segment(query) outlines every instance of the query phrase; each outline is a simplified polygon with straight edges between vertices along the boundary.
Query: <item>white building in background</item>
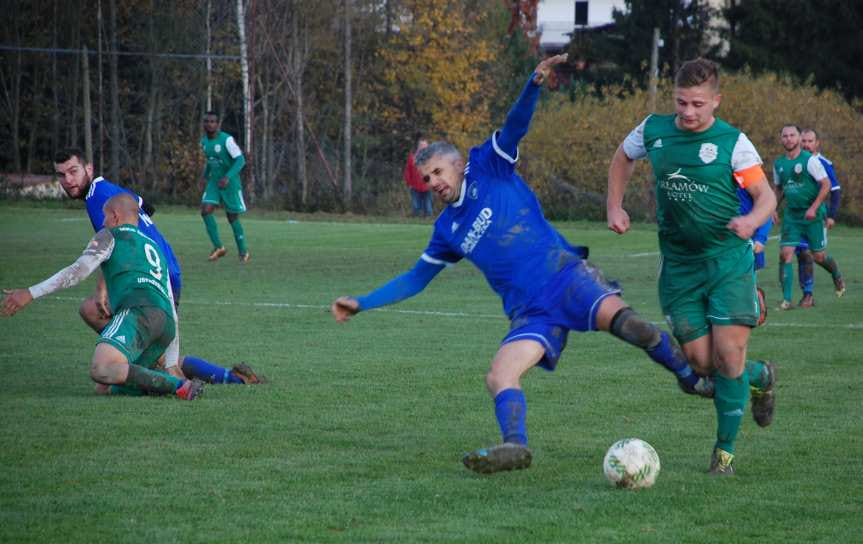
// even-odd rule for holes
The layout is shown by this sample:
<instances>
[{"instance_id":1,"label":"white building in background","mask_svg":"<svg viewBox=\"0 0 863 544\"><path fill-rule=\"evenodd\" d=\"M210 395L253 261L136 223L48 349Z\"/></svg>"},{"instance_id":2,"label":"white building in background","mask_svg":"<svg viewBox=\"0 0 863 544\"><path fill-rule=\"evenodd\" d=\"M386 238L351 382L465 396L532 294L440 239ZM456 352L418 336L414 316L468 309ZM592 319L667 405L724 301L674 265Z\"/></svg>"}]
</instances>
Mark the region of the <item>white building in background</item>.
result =
<instances>
[{"instance_id":1,"label":"white building in background","mask_svg":"<svg viewBox=\"0 0 863 544\"><path fill-rule=\"evenodd\" d=\"M615 8L622 11L626 9L625 0L540 0L537 6L537 29L540 33L539 45L542 50L551 51L562 49L570 42L572 33L580 28L591 28L600 27L613 23L612 12Z\"/></svg>"}]
</instances>

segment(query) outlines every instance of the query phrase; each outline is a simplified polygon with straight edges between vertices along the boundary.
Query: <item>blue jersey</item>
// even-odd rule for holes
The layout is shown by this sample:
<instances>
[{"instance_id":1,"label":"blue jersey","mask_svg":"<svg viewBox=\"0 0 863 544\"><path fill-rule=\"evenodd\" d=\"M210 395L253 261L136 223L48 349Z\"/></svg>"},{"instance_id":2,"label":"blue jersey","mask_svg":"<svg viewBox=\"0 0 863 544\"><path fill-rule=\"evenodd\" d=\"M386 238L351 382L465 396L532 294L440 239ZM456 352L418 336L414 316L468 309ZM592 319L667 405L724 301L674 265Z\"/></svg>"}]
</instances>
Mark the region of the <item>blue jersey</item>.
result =
<instances>
[{"instance_id":1,"label":"blue jersey","mask_svg":"<svg viewBox=\"0 0 863 544\"><path fill-rule=\"evenodd\" d=\"M143 199L128 189L118 186L106 180L102 177L98 177L91 182L85 200L88 215L95 232L102 229L104 220L103 205L112 197L121 193L128 193L135 197L140 207ZM165 256L175 302L179 300L181 285L181 272L179 263L170 245L161 234L150 217L143 210L139 210L139 221L138 228L149 237L156 241Z\"/></svg>"},{"instance_id":2,"label":"blue jersey","mask_svg":"<svg viewBox=\"0 0 863 544\"><path fill-rule=\"evenodd\" d=\"M833 163L825 157L819 153L816 155L823 166L827 174L830 181L831 187L831 191L835 191L841 188L833 166Z\"/></svg>"},{"instance_id":3,"label":"blue jersey","mask_svg":"<svg viewBox=\"0 0 863 544\"><path fill-rule=\"evenodd\" d=\"M766 245L769 233L773 225L772 217L768 217L768 219L753 233L752 240L756 241L764 245ZM738 188L737 190L740 201L740 215L746 215L752 210L754 203L752 197L749 192L742 188Z\"/></svg>"},{"instance_id":4,"label":"blue jersey","mask_svg":"<svg viewBox=\"0 0 863 544\"><path fill-rule=\"evenodd\" d=\"M513 168L519 152L515 148L514 157L499 147L496 133L482 145L471 149L459 200L446 208L436 220L432 237L422 257L425 261L435 264L452 264L465 257L481 270L490 286L502 299L504 311L510 319L514 318L563 267L586 256L586 248L574 248L558 233L546 219L536 196Z\"/></svg>"}]
</instances>

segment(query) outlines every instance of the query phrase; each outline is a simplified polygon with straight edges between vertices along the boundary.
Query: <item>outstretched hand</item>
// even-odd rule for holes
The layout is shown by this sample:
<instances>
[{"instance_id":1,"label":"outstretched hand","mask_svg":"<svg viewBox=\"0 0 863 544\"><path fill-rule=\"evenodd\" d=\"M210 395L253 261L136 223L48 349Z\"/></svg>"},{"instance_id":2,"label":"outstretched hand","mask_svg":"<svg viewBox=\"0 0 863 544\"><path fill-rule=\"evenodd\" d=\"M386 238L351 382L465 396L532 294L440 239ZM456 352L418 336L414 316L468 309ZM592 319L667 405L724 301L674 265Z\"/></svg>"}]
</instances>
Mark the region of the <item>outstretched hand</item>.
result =
<instances>
[{"instance_id":1,"label":"outstretched hand","mask_svg":"<svg viewBox=\"0 0 863 544\"><path fill-rule=\"evenodd\" d=\"M568 54L562 54L560 55L556 55L545 59L538 64L534 71L535 73L533 80L535 84L540 85L545 81L550 73L553 66L566 62L568 58Z\"/></svg>"},{"instance_id":2,"label":"outstretched hand","mask_svg":"<svg viewBox=\"0 0 863 544\"><path fill-rule=\"evenodd\" d=\"M8 290L4 289L3 292L5 296L2 303L2 307L0 307L0 313L4 316L12 316L30 303L34 299L28 289L20 289Z\"/></svg>"},{"instance_id":3,"label":"outstretched hand","mask_svg":"<svg viewBox=\"0 0 863 544\"><path fill-rule=\"evenodd\" d=\"M336 299L331 306L331 312L337 322L346 322L359 311L359 304L355 298L347 296L343 296Z\"/></svg>"}]
</instances>

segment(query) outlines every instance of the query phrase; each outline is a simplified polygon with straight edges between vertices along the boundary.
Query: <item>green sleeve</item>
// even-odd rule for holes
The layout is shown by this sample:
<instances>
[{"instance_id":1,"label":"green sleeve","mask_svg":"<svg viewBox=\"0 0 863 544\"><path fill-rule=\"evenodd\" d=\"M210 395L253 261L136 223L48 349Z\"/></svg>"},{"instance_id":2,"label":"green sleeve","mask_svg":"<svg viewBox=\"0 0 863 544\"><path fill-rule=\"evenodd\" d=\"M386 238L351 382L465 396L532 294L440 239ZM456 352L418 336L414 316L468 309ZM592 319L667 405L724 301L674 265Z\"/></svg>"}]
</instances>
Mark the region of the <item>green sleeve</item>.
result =
<instances>
[{"instance_id":1,"label":"green sleeve","mask_svg":"<svg viewBox=\"0 0 863 544\"><path fill-rule=\"evenodd\" d=\"M243 153L234 160L233 164L230 169L226 172L225 177L230 178L238 176L245 164L245 159Z\"/></svg>"}]
</instances>

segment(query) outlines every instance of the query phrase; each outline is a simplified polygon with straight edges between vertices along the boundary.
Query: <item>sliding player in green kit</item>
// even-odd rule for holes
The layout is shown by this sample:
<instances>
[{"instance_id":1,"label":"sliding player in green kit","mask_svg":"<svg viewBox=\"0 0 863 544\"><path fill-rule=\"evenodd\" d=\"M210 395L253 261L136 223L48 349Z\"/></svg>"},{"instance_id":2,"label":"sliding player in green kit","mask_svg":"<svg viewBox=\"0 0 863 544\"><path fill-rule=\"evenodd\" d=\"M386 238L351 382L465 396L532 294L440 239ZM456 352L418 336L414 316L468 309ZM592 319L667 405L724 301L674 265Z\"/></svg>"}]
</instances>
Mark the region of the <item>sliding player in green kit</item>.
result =
<instances>
[{"instance_id":1,"label":"sliding player in green kit","mask_svg":"<svg viewBox=\"0 0 863 544\"><path fill-rule=\"evenodd\" d=\"M609 170L607 211L609 228L620 235L629 229L629 218L622 206L626 184L632 175L636 158L649 158L656 179L657 215L661 261L659 292L661 307L690 364L701 374L715 377L714 402L718 419L718 431L710 466L711 474L733 475L734 444L752 386L752 412L758 426L768 426L773 419L775 371L773 363L747 360L747 341L759 317L751 236L775 209L776 200L763 171L762 162L752 143L740 130L713 116L720 102L718 66L708 60L698 59L684 63L676 75L674 91L675 115L649 115L618 147ZM746 190L753 199L752 210L741 216L738 186Z\"/></svg>"},{"instance_id":2,"label":"sliding player in green kit","mask_svg":"<svg viewBox=\"0 0 863 544\"><path fill-rule=\"evenodd\" d=\"M245 159L239 147L232 136L220 130L219 117L215 112L207 112L204 116L203 126L206 134L201 138L201 145L205 156L206 162L203 176L206 184L201 203L201 214L205 224L207 233L213 245L213 249L208 258L214 262L226 254L226 250L220 239L218 226L213 215L216 206L223 205L237 245L240 262L245 263L250 260L243 227L238 215L246 212L241 183L239 175L245 164Z\"/></svg>"},{"instance_id":3,"label":"sliding player in green kit","mask_svg":"<svg viewBox=\"0 0 863 544\"><path fill-rule=\"evenodd\" d=\"M44 281L29 288L5 291L0 314L11 316L37 298L75 285L87 277L100 265L106 283L112 318L99 337L92 359L90 375L94 381L105 386L120 386L132 393L136 391L151 395L175 395L184 400L193 400L202 392L203 382L178 378L153 368L176 334L172 294L165 265L166 259L158 244L138 229L138 202L131 194L121 193L109 199L104 206L104 227L95 234L80 257L75 262Z\"/></svg>"}]
</instances>

